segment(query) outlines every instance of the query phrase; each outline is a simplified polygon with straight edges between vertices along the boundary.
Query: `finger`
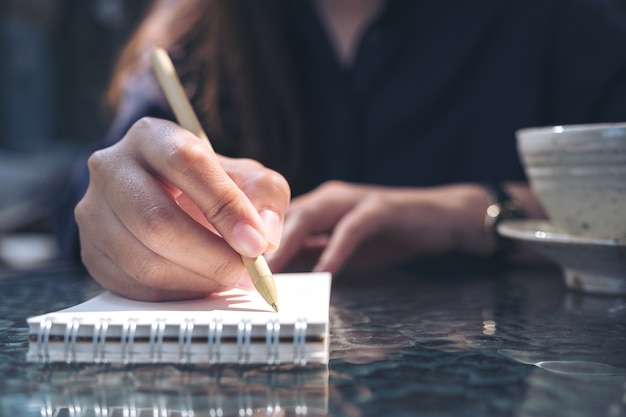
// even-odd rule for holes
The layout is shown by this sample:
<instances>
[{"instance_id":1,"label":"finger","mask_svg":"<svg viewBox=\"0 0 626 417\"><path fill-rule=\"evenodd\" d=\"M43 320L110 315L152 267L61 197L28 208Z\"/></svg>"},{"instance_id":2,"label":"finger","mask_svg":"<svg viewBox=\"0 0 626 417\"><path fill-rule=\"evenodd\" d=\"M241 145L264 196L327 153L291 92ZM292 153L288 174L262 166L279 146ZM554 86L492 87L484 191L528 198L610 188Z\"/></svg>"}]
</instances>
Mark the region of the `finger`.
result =
<instances>
[{"instance_id":1,"label":"finger","mask_svg":"<svg viewBox=\"0 0 626 417\"><path fill-rule=\"evenodd\" d=\"M223 279L229 279L233 268L241 268L241 261L238 255L219 237L195 221L182 210L163 189L160 182L131 161L126 163L123 168L104 174L99 173L108 165L106 160L117 155L109 155L105 152L99 152L90 159L89 164L94 188L104 188L107 202L111 210L128 231L137 239L137 245L145 246L156 253L176 264L183 265L188 269L206 277L217 277L219 273ZM115 236L110 229L104 236ZM98 224L108 224L102 220L97 219ZM110 224L114 219L107 219Z\"/></svg>"},{"instance_id":2,"label":"finger","mask_svg":"<svg viewBox=\"0 0 626 417\"><path fill-rule=\"evenodd\" d=\"M290 192L289 185L283 176L272 170L265 168L257 161L240 159L235 163L223 165L227 173L246 195L261 217L268 241L267 253L275 251L280 244L282 234L285 212L289 203ZM195 203L185 194L180 194L176 200L179 206L188 214L198 222L211 230L218 231L208 221Z\"/></svg>"},{"instance_id":3,"label":"finger","mask_svg":"<svg viewBox=\"0 0 626 417\"><path fill-rule=\"evenodd\" d=\"M359 204L346 214L336 225L326 247L323 251L317 264L313 270L316 271L326 271L336 275L345 265L360 245L379 231L382 226L381 220L383 217L380 208L380 204L375 199L369 198Z\"/></svg>"},{"instance_id":4,"label":"finger","mask_svg":"<svg viewBox=\"0 0 626 417\"><path fill-rule=\"evenodd\" d=\"M280 245L283 230L284 220L284 216L280 214L281 212L268 209L264 209L258 213L263 221L264 227L267 232L268 246L265 251L267 253L275 252Z\"/></svg>"},{"instance_id":5,"label":"finger","mask_svg":"<svg viewBox=\"0 0 626 417\"><path fill-rule=\"evenodd\" d=\"M224 270L220 270L218 275L205 275L199 274L169 260L147 248L131 233L126 228L111 211L103 210L99 212L89 211L97 222L85 222L85 217L81 213L84 207L77 209L80 228L80 236L84 262L96 280L106 287L133 297L155 297L150 293L141 296L140 290L147 288L162 292L172 291L176 293L192 295L205 294L230 288L236 283L244 271L240 261L234 263L235 269L230 277ZM112 261L122 273L111 275L112 267L107 265ZM97 224L107 224L107 230L104 234ZM213 259L213 265L217 265L221 259ZM98 239L90 238L97 235ZM240 265L238 271L235 265Z\"/></svg>"},{"instance_id":6,"label":"finger","mask_svg":"<svg viewBox=\"0 0 626 417\"><path fill-rule=\"evenodd\" d=\"M267 255L266 258L271 269L275 271L281 271L285 269L293 258L300 252L310 232L308 228L308 223L301 221L299 216L287 216L283 228L283 236L280 245L277 250Z\"/></svg>"},{"instance_id":7,"label":"finger","mask_svg":"<svg viewBox=\"0 0 626 417\"><path fill-rule=\"evenodd\" d=\"M216 156L200 139L173 123L148 119L143 119L132 127L139 132L133 132L133 137L138 138L133 145L138 156L146 168L187 195L200 209L207 220L211 223L230 246L243 255L254 257L263 253L268 245L262 220L253 205L243 192L223 170Z\"/></svg>"},{"instance_id":8,"label":"finger","mask_svg":"<svg viewBox=\"0 0 626 417\"><path fill-rule=\"evenodd\" d=\"M82 246L83 254L91 259L87 268L91 276L106 289L113 292L124 295L126 297L146 301L160 301L195 298L201 297L206 295L207 291L193 291L165 289L155 288L147 285L135 279L129 275L107 256L94 247L89 242L85 242Z\"/></svg>"},{"instance_id":9,"label":"finger","mask_svg":"<svg viewBox=\"0 0 626 417\"><path fill-rule=\"evenodd\" d=\"M285 178L277 172L267 168L258 162L250 159L237 159L221 157L219 159L225 171L245 194L252 203L262 218L269 245L266 252L273 252L280 244L285 213L290 202L290 188Z\"/></svg>"},{"instance_id":10,"label":"finger","mask_svg":"<svg viewBox=\"0 0 626 417\"><path fill-rule=\"evenodd\" d=\"M312 237L330 231L341 216L351 207L351 203L344 201L344 194L330 193L322 189L295 199L287 211L284 224L282 241L280 247L273 253L269 254L267 258L270 265L273 269L282 270L299 254Z\"/></svg>"}]
</instances>

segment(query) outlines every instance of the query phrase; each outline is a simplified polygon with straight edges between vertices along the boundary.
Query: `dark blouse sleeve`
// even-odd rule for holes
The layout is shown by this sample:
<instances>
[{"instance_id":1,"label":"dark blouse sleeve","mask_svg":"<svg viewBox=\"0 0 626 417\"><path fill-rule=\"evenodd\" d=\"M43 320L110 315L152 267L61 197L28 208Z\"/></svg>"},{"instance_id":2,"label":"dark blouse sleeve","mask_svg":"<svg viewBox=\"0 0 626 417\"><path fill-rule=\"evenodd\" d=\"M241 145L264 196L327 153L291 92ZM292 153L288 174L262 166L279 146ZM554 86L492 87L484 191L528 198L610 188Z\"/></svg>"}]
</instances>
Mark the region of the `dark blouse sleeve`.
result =
<instances>
[{"instance_id":1,"label":"dark blouse sleeve","mask_svg":"<svg viewBox=\"0 0 626 417\"><path fill-rule=\"evenodd\" d=\"M87 161L89 157L95 150L112 145L121 139L132 125L142 117L153 117L173 120L173 116L161 94L155 87L154 78L145 75L135 79L127 90L119 111L106 134L98 144L87 149L78 157L70 172L65 189L54 212L51 227L60 248L60 257L65 260L74 261L80 261L80 245L78 235L78 229L74 216L74 208L83 196L89 183L89 175L87 167Z\"/></svg>"}]
</instances>

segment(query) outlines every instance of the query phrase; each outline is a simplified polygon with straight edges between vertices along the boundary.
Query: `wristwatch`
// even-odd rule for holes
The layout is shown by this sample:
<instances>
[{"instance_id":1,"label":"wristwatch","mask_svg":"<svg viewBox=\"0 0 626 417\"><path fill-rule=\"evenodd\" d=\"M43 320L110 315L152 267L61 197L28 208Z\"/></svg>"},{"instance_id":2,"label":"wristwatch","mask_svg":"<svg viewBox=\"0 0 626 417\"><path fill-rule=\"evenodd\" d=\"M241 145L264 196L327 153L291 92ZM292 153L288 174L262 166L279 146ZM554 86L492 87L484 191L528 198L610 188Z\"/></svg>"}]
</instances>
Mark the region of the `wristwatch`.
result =
<instances>
[{"instance_id":1,"label":"wristwatch","mask_svg":"<svg viewBox=\"0 0 626 417\"><path fill-rule=\"evenodd\" d=\"M495 239L497 246L494 256L499 257L503 257L510 253L513 248L513 241L499 234L497 230L498 224L502 221L512 219L520 219L526 217L520 203L498 183L483 183L484 188L490 195L492 199L492 203L487 208L484 221L484 230L487 235L491 236Z\"/></svg>"}]
</instances>

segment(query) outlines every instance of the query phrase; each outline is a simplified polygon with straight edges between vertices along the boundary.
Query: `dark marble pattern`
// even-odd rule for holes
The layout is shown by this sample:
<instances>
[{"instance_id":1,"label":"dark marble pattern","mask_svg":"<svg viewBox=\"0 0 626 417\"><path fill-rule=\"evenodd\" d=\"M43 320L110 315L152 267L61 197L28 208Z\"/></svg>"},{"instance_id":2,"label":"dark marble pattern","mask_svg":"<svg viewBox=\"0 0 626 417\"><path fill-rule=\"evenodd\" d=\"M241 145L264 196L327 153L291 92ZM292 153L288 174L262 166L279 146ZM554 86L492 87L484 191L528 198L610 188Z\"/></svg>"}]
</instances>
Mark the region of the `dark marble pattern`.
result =
<instances>
[{"instance_id":1,"label":"dark marble pattern","mask_svg":"<svg viewBox=\"0 0 626 417\"><path fill-rule=\"evenodd\" d=\"M328 367L302 370L263 367L105 366L38 365L26 362L26 317L75 304L100 291L83 273L58 267L44 271L0 275L0 416L149 416L276 416L280 415L385 416L564 416L626 417L626 299L578 294L564 289L559 271L535 269L515 270L487 276L467 276L456 279L406 276L396 273L370 272L334 282L331 310L331 360Z\"/></svg>"}]
</instances>

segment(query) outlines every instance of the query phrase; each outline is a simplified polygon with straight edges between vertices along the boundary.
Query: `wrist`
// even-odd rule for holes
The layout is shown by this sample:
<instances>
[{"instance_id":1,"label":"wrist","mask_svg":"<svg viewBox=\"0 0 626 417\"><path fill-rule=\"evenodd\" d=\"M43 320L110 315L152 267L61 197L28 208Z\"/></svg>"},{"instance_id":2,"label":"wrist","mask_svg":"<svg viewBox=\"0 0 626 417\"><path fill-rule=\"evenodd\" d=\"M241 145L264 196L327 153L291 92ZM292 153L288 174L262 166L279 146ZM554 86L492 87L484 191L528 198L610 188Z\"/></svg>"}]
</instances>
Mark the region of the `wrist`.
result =
<instances>
[{"instance_id":1,"label":"wrist","mask_svg":"<svg viewBox=\"0 0 626 417\"><path fill-rule=\"evenodd\" d=\"M494 203L494 198L481 183L464 183L447 187L450 191L445 201L443 212L446 218L446 222L450 230L449 234L452 236L450 250L469 253L479 256L488 256L493 253L496 246L494 237L485 233L485 215L487 208Z\"/></svg>"},{"instance_id":2,"label":"wrist","mask_svg":"<svg viewBox=\"0 0 626 417\"><path fill-rule=\"evenodd\" d=\"M489 196L490 201L485 213L483 226L485 236L491 240L494 245L493 256L501 258L506 257L515 249L513 241L500 235L497 230L498 224L503 221L514 219L520 219L526 217L521 203L499 183L483 183L482 185Z\"/></svg>"}]
</instances>

